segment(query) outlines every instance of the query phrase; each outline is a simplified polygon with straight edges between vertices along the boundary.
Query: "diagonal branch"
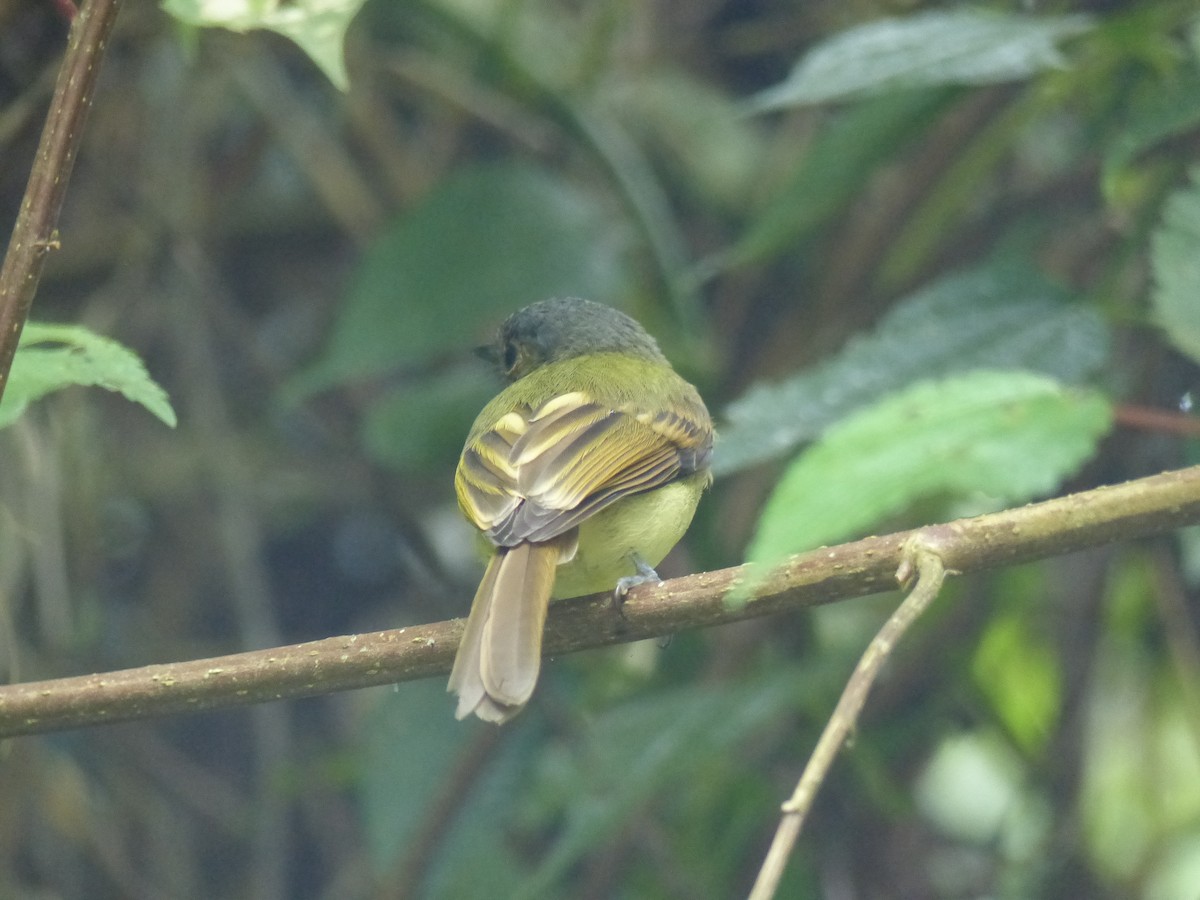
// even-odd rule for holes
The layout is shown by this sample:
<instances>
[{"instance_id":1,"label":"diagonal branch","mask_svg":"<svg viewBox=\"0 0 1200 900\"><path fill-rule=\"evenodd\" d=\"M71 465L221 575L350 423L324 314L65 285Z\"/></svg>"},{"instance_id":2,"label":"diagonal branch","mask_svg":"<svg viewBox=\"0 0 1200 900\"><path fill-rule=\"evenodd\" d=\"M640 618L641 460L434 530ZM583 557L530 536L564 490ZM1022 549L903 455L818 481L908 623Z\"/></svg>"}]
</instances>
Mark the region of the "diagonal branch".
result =
<instances>
[{"instance_id":1,"label":"diagonal branch","mask_svg":"<svg viewBox=\"0 0 1200 900\"><path fill-rule=\"evenodd\" d=\"M122 0L88 0L76 15L71 27L66 54L59 75L27 187L0 272L0 394L2 398L19 339L39 283L46 254L57 247L56 227L94 91L103 55Z\"/></svg>"},{"instance_id":2,"label":"diagonal branch","mask_svg":"<svg viewBox=\"0 0 1200 900\"><path fill-rule=\"evenodd\" d=\"M930 546L918 530L905 545L905 556L896 575L898 582L907 583L912 572L916 571L918 579L911 591L880 630L864 652L820 737L792 795L782 806L783 814L775 836L749 896L749 900L770 900L775 896L789 859L817 792L824 781L838 753L850 738L870 690L883 666L903 635L937 596L947 574L939 553L940 548Z\"/></svg>"},{"instance_id":3,"label":"diagonal branch","mask_svg":"<svg viewBox=\"0 0 1200 900\"><path fill-rule=\"evenodd\" d=\"M308 643L214 658L0 687L0 737L20 735L322 694L448 673L462 628L461 619L380 632L329 638ZM723 600L742 570L733 568L633 588L618 622L605 596L553 604L547 624L545 651L553 655L783 612L892 589L907 541L917 532L904 532L821 549L793 557L761 583L750 602L735 608ZM919 529L922 542L935 547L946 568L964 573L1060 555L1091 546L1159 534L1200 522L1200 467L1192 467L975 518Z\"/></svg>"}]
</instances>

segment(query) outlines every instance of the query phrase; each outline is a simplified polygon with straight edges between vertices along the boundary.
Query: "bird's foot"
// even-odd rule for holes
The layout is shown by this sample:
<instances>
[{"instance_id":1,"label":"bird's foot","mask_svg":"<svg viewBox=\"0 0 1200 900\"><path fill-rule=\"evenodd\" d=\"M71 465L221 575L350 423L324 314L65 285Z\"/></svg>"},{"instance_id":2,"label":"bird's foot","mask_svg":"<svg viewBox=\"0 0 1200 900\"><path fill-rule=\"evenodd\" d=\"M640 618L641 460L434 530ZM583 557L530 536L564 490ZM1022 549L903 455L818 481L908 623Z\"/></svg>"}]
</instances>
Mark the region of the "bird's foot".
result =
<instances>
[{"instance_id":1,"label":"bird's foot","mask_svg":"<svg viewBox=\"0 0 1200 900\"><path fill-rule=\"evenodd\" d=\"M612 603L615 610L624 618L623 607L629 590L639 585L649 583L661 583L662 580L653 567L648 564L637 554L631 554L631 560L635 567L637 574L620 578L617 583L612 595Z\"/></svg>"}]
</instances>

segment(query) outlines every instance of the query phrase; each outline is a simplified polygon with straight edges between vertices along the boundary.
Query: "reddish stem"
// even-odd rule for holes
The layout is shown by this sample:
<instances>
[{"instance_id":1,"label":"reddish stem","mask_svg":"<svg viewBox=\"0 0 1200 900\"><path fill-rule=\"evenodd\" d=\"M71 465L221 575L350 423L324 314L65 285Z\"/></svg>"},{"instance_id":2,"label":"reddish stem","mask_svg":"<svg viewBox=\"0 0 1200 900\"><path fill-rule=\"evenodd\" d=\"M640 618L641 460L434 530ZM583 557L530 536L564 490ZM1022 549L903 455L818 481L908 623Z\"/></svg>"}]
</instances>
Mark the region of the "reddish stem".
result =
<instances>
[{"instance_id":1,"label":"reddish stem","mask_svg":"<svg viewBox=\"0 0 1200 900\"><path fill-rule=\"evenodd\" d=\"M1117 406L1114 412L1114 420L1119 426L1175 434L1190 437L1200 437L1200 418L1190 415L1161 409L1123 404Z\"/></svg>"},{"instance_id":2,"label":"reddish stem","mask_svg":"<svg viewBox=\"0 0 1200 900\"><path fill-rule=\"evenodd\" d=\"M73 23L78 14L79 9L72 0L51 0L51 4L60 17L67 23Z\"/></svg>"}]
</instances>

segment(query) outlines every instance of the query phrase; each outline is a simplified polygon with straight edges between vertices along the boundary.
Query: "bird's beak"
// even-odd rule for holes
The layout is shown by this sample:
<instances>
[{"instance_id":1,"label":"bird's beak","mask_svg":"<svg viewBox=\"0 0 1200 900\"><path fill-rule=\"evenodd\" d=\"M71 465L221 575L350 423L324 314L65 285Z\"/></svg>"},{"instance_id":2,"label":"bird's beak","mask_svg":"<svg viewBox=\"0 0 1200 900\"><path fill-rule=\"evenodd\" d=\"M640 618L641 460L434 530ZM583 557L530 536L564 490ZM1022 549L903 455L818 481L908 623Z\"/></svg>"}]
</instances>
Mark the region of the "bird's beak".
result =
<instances>
[{"instance_id":1,"label":"bird's beak","mask_svg":"<svg viewBox=\"0 0 1200 900\"><path fill-rule=\"evenodd\" d=\"M500 349L494 344L487 344L473 348L472 353L477 357L485 361L494 366L499 366L500 362Z\"/></svg>"}]
</instances>

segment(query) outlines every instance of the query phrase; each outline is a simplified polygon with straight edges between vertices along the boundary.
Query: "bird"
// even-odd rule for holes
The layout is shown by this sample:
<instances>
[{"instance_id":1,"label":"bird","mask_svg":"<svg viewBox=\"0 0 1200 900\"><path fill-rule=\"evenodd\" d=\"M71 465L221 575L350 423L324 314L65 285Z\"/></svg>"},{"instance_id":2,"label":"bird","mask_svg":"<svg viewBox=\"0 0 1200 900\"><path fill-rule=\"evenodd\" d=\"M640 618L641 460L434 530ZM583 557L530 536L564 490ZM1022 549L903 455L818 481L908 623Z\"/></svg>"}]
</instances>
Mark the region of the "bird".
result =
<instances>
[{"instance_id":1,"label":"bird","mask_svg":"<svg viewBox=\"0 0 1200 900\"><path fill-rule=\"evenodd\" d=\"M471 427L455 472L455 493L462 513L483 536L488 559L466 622L447 688L457 695L457 719L471 715L498 724L511 720L531 699L540 671L543 632L549 601L612 590L618 598L636 584L659 580L655 568L688 529L703 490L709 485L714 433L711 417L696 388L676 373L651 335L633 318L613 307L573 296L539 301L512 314L480 354L496 365L509 384L483 408Z\"/></svg>"}]
</instances>

